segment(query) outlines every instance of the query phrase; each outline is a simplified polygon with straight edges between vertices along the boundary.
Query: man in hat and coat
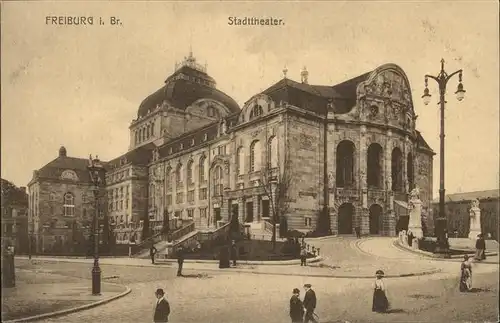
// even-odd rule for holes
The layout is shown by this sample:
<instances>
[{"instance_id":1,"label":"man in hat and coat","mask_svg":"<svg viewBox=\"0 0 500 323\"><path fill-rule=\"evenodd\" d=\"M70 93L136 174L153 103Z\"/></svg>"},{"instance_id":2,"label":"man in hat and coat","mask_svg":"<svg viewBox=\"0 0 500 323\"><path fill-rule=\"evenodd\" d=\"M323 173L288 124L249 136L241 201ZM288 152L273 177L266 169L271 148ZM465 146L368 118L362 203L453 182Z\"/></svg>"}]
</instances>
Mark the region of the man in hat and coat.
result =
<instances>
[{"instance_id":1,"label":"man in hat and coat","mask_svg":"<svg viewBox=\"0 0 500 323\"><path fill-rule=\"evenodd\" d=\"M170 307L168 301L164 298L165 294L163 290L163 289L160 288L156 290L155 295L157 299L154 313L154 317L153 321L156 323L160 323L168 322L168 317L170 313Z\"/></svg>"},{"instance_id":2,"label":"man in hat and coat","mask_svg":"<svg viewBox=\"0 0 500 323\"><path fill-rule=\"evenodd\" d=\"M306 284L305 283L304 288L306 291L303 302L303 305L305 309L304 323L308 323L310 321L317 323L317 322L314 318L314 311L316 307L317 303L317 301L315 293L311 288L311 284Z\"/></svg>"},{"instance_id":3,"label":"man in hat and coat","mask_svg":"<svg viewBox=\"0 0 500 323\"><path fill-rule=\"evenodd\" d=\"M178 266L177 276L182 276L182 272L185 255L184 257L184 249L182 246L178 248L176 254L177 258Z\"/></svg>"}]
</instances>

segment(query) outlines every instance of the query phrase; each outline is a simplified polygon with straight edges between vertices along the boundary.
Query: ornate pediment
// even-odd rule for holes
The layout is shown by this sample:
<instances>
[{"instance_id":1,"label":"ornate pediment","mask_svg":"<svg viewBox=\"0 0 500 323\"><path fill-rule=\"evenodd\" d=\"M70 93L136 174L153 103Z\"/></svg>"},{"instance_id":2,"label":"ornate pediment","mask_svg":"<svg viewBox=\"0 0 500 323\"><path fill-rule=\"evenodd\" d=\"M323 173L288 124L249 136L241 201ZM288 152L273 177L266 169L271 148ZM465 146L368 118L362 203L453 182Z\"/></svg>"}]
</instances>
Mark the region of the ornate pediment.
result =
<instances>
[{"instance_id":1,"label":"ornate pediment","mask_svg":"<svg viewBox=\"0 0 500 323\"><path fill-rule=\"evenodd\" d=\"M408 80L402 69L393 64L389 64L381 67L374 71L367 80L360 83L357 88L357 93L358 99L365 99L370 97L375 98L380 98L387 102L388 101L392 103L392 107L397 110L401 108L405 110L413 111L413 106L411 96L411 91ZM398 116L397 111L391 115L394 116Z\"/></svg>"},{"instance_id":2,"label":"ornate pediment","mask_svg":"<svg viewBox=\"0 0 500 323\"><path fill-rule=\"evenodd\" d=\"M63 181L64 180L78 181L79 179L76 173L72 170L66 170L64 171L63 171L60 177Z\"/></svg>"}]
</instances>

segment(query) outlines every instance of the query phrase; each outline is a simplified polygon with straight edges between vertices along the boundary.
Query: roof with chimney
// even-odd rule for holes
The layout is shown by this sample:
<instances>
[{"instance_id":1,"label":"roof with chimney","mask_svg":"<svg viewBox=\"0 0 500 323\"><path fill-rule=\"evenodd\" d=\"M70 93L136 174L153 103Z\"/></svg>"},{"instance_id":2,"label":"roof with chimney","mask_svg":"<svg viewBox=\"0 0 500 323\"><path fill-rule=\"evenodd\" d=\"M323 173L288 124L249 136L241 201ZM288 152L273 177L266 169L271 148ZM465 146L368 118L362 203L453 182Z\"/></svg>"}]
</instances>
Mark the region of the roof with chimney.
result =
<instances>
[{"instance_id":1,"label":"roof with chimney","mask_svg":"<svg viewBox=\"0 0 500 323\"><path fill-rule=\"evenodd\" d=\"M31 182L36 179L56 179L63 180L61 177L65 171L72 171L76 174L78 178L78 182L91 183L90 175L87 167L89 164L89 158L68 157L66 148L63 145L59 150L59 154L57 158L56 158L38 170L34 171L34 176ZM106 162L101 161L102 165L106 168Z\"/></svg>"}]
</instances>

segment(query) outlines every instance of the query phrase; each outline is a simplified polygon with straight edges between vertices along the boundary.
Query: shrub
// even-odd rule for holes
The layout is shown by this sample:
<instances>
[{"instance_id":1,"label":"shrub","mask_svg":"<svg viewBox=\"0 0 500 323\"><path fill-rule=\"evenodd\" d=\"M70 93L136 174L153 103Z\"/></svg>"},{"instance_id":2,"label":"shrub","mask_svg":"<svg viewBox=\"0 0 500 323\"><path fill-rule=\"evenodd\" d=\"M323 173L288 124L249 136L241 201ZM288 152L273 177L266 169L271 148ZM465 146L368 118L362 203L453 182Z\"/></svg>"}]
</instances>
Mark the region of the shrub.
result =
<instances>
[{"instance_id":1,"label":"shrub","mask_svg":"<svg viewBox=\"0 0 500 323\"><path fill-rule=\"evenodd\" d=\"M437 245L437 241L435 238L425 237L424 237L419 239L418 244L420 250L430 252L434 252Z\"/></svg>"}]
</instances>

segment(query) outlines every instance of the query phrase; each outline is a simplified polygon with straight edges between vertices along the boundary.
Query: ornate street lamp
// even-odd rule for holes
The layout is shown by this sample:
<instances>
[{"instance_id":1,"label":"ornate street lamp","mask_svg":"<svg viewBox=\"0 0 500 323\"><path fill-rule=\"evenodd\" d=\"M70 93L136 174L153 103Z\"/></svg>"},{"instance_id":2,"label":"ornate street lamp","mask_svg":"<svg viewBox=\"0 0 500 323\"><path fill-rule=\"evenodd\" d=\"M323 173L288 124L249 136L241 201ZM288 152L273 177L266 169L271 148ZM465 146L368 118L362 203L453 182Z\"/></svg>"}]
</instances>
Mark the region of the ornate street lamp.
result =
<instances>
[{"instance_id":1,"label":"ornate street lamp","mask_svg":"<svg viewBox=\"0 0 500 323\"><path fill-rule=\"evenodd\" d=\"M434 79L438 83L440 96L440 146L440 178L439 201L439 216L437 220L438 228L437 232L438 244L435 252L440 253L449 254L449 245L445 233L445 229L447 226L447 220L445 212L445 196L444 157L445 153L444 146L444 139L445 135L444 128L444 117L446 86L451 77L457 74L459 75L459 83L457 87L457 91L455 93L458 101L462 101L465 95L465 91L462 82L462 71L461 69L448 75L444 70L444 58L441 61L441 71L437 76L425 75L425 88L422 98L425 105L429 105L431 96L428 87L428 78Z\"/></svg>"},{"instance_id":2,"label":"ornate street lamp","mask_svg":"<svg viewBox=\"0 0 500 323\"><path fill-rule=\"evenodd\" d=\"M99 195L100 187L104 182L104 168L97 156L94 160L90 154L89 161L89 165L87 166L90 176L90 178L94 186L93 190L94 194L95 202L94 227L94 233L93 231L94 239L94 262L92 270L92 295L100 295L101 287L101 271L99 265L99 199Z\"/></svg>"}]
</instances>

